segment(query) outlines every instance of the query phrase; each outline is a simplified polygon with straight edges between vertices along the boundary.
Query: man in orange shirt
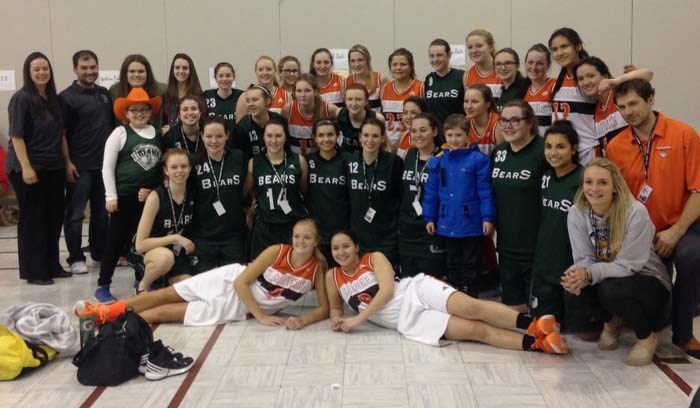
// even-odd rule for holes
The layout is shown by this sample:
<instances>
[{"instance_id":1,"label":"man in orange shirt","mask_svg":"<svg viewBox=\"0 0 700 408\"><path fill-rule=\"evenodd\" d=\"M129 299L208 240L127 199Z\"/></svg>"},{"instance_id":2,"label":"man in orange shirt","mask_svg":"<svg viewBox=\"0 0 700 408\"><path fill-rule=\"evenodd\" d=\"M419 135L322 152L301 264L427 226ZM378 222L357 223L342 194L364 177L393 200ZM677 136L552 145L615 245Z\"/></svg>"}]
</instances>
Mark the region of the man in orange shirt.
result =
<instances>
[{"instance_id":1,"label":"man in orange shirt","mask_svg":"<svg viewBox=\"0 0 700 408\"><path fill-rule=\"evenodd\" d=\"M610 142L606 150L608 158L618 165L632 193L645 205L656 228L655 250L664 260L670 273L675 263L676 277L672 295L673 301L672 320L673 342L686 353L691 362L700 363L700 344L693 334L693 314L700 300L700 137L690 125L668 118L659 112L653 112L654 90L648 82L640 79L632 79L617 86L615 99L619 111L629 125Z\"/></svg>"}]
</instances>

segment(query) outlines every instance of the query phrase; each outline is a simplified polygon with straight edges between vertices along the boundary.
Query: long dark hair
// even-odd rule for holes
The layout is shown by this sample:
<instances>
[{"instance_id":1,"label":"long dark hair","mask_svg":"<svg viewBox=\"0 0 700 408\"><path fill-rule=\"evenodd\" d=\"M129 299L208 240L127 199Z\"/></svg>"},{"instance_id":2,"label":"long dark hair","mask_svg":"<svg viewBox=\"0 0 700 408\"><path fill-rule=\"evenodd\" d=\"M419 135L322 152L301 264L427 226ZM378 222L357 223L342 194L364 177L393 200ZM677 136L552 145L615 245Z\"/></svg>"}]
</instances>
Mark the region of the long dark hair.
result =
<instances>
[{"instance_id":1,"label":"long dark hair","mask_svg":"<svg viewBox=\"0 0 700 408\"><path fill-rule=\"evenodd\" d=\"M46 55L40 52L33 52L27 56L24 62L23 69L23 88L31 97L32 108L40 117L45 118L47 113L51 114L56 119L61 118L61 112L56 90L53 67ZM49 66L50 77L45 89L46 97L46 101L44 101L40 94L38 89L31 78L30 66L33 61L38 59L42 59L46 60Z\"/></svg>"},{"instance_id":2,"label":"long dark hair","mask_svg":"<svg viewBox=\"0 0 700 408\"><path fill-rule=\"evenodd\" d=\"M199 80L193 61L187 54L182 53L178 53L173 56L170 68L166 93L164 102L168 105L177 105L179 100L178 95L178 85L174 73L174 65L176 60L180 59L185 60L188 64L190 73L187 82L187 88L185 94L188 95L202 96L203 92ZM165 112L169 111L167 106L164 109Z\"/></svg>"},{"instance_id":3,"label":"long dark hair","mask_svg":"<svg viewBox=\"0 0 700 408\"><path fill-rule=\"evenodd\" d=\"M552 43L555 38L561 36L567 39L574 47L581 46L581 48L578 52L578 56L579 60L583 59L589 56L588 52L583 47L583 43L578 33L574 30L568 27L564 27L558 29L552 33L548 42L548 45L551 50ZM556 95L562 85L567 72L567 68L562 67L550 97L550 102L553 102Z\"/></svg>"},{"instance_id":4,"label":"long dark hair","mask_svg":"<svg viewBox=\"0 0 700 408\"><path fill-rule=\"evenodd\" d=\"M131 63L136 62L144 65L147 77L145 82L142 88L146 91L149 96L161 96L157 93L156 86L156 81L154 77L150 62L146 58L146 57L140 54L131 54L126 56L120 69L118 88L118 97L126 97L130 91L131 87L128 82L127 76L128 72L128 68Z\"/></svg>"}]
</instances>

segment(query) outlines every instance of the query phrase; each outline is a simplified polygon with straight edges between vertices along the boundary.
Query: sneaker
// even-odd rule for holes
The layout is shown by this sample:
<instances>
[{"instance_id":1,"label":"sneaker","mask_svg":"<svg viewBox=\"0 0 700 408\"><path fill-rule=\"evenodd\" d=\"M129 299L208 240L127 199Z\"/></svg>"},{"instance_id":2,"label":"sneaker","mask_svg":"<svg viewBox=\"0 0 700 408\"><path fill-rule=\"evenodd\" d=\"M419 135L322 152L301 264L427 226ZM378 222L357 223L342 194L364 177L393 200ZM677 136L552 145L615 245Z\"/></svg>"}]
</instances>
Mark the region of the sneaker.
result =
<instances>
[{"instance_id":1,"label":"sneaker","mask_svg":"<svg viewBox=\"0 0 700 408\"><path fill-rule=\"evenodd\" d=\"M658 343L658 339L655 333L652 332L649 341L644 341L638 340L633 347L628 355L626 362L628 365L637 366L642 366L650 364L655 354Z\"/></svg>"},{"instance_id":2,"label":"sneaker","mask_svg":"<svg viewBox=\"0 0 700 408\"><path fill-rule=\"evenodd\" d=\"M147 366L145 376L149 380L159 380L167 377L185 373L192 368L194 361L191 357L185 357L180 353L173 353L172 349L163 345L160 339L152 344L148 358Z\"/></svg>"},{"instance_id":3,"label":"sneaker","mask_svg":"<svg viewBox=\"0 0 700 408\"><path fill-rule=\"evenodd\" d=\"M117 300L111 293L109 286L99 286L96 291L94 295L98 302L105 304L109 304L113 303Z\"/></svg>"},{"instance_id":4,"label":"sneaker","mask_svg":"<svg viewBox=\"0 0 700 408\"><path fill-rule=\"evenodd\" d=\"M129 266L129 264L125 257L121 256L123 257L120 257L117 263L117 266L124 267Z\"/></svg>"},{"instance_id":5,"label":"sneaker","mask_svg":"<svg viewBox=\"0 0 700 408\"><path fill-rule=\"evenodd\" d=\"M552 332L544 337L535 338L535 341L531 347L531 350L536 351L542 351L546 353L555 354L568 354L568 345L567 341L563 336L562 338L558 332Z\"/></svg>"},{"instance_id":6,"label":"sneaker","mask_svg":"<svg viewBox=\"0 0 700 408\"><path fill-rule=\"evenodd\" d=\"M140 362L138 370L141 375L145 375L147 371L147 366L149 354L148 352L141 356Z\"/></svg>"},{"instance_id":7,"label":"sneaker","mask_svg":"<svg viewBox=\"0 0 700 408\"><path fill-rule=\"evenodd\" d=\"M600 350L608 351L617 349L619 342L620 331L619 327L613 332L603 329L600 334L598 341L598 346Z\"/></svg>"},{"instance_id":8,"label":"sneaker","mask_svg":"<svg viewBox=\"0 0 700 408\"><path fill-rule=\"evenodd\" d=\"M696 364L700 364L700 342L694 337L684 343L680 344L675 344L677 348L678 348L685 353L687 358L690 363Z\"/></svg>"},{"instance_id":9,"label":"sneaker","mask_svg":"<svg viewBox=\"0 0 700 408\"><path fill-rule=\"evenodd\" d=\"M527 330L527 333L530 334L536 338L540 338L545 337L550 333L554 332L559 333L560 331L560 324L556 320L555 315L544 315L542 316L533 318L533 319Z\"/></svg>"},{"instance_id":10,"label":"sneaker","mask_svg":"<svg viewBox=\"0 0 700 408\"><path fill-rule=\"evenodd\" d=\"M111 305L95 304L83 300L75 303L73 310L74 316L81 317L93 316L96 325L99 326L117 319L120 315L124 313L126 306L125 302L123 301L118 302Z\"/></svg>"},{"instance_id":11,"label":"sneaker","mask_svg":"<svg viewBox=\"0 0 700 408\"><path fill-rule=\"evenodd\" d=\"M83 261L78 261L80 262L75 262L70 264L70 271L74 274L85 274L89 272L88 268L85 262Z\"/></svg>"}]
</instances>

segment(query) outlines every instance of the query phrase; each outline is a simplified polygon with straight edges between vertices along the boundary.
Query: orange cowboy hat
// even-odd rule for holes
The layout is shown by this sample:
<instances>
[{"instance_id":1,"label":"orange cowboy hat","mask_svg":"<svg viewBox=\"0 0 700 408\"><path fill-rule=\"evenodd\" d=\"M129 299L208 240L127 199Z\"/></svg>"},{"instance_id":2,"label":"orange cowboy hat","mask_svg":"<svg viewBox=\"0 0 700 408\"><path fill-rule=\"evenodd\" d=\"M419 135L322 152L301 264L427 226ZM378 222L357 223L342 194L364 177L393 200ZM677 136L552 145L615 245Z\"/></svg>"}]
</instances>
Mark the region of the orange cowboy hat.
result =
<instances>
[{"instance_id":1,"label":"orange cowboy hat","mask_svg":"<svg viewBox=\"0 0 700 408\"><path fill-rule=\"evenodd\" d=\"M147 92L142 87L132 88L127 97L120 97L115 99L113 110L117 118L123 121L129 121L126 117L126 111L128 107L134 104L141 103L149 105L151 108L152 113L154 113L160 109L161 103L161 97L157 96L149 99Z\"/></svg>"}]
</instances>

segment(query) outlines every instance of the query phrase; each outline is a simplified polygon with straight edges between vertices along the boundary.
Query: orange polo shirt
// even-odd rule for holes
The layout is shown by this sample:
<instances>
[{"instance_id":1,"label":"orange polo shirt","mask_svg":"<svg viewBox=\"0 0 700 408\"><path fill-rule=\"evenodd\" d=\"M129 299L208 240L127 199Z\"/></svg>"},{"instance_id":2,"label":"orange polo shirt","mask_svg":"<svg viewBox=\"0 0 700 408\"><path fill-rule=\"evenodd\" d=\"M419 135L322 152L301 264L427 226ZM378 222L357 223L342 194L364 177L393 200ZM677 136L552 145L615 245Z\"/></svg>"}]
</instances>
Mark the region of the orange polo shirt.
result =
<instances>
[{"instance_id":1,"label":"orange polo shirt","mask_svg":"<svg viewBox=\"0 0 700 408\"><path fill-rule=\"evenodd\" d=\"M645 204L658 233L665 230L677 222L691 193L700 191L700 136L692 127L684 123L665 117L662 113L657 113L657 122L654 130L651 154L649 161L647 184L654 190ZM633 136L632 130L630 125L617 135L606 147L606 157L618 165L632 193L636 197L645 184L643 156ZM646 152L648 140L641 143Z\"/></svg>"}]
</instances>

